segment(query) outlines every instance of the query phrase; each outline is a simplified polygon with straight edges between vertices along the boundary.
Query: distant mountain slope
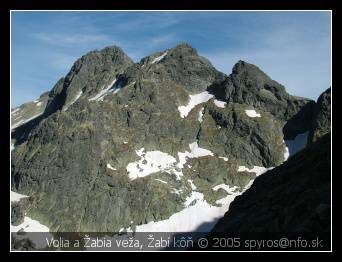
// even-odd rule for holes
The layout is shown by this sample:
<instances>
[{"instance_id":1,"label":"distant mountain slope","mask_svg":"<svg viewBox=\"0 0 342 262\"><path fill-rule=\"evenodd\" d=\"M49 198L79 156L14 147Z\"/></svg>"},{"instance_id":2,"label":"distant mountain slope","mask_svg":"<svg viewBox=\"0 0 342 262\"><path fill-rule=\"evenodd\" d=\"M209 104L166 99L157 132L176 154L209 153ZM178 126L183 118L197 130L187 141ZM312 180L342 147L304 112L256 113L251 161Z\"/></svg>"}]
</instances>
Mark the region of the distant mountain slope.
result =
<instances>
[{"instance_id":1,"label":"distant mountain slope","mask_svg":"<svg viewBox=\"0 0 342 262\"><path fill-rule=\"evenodd\" d=\"M25 124L26 123L40 115L44 112L48 99L49 92L47 92L43 94L36 100L35 101L26 103L18 107L13 108L11 111L11 129L14 129L21 125Z\"/></svg>"}]
</instances>

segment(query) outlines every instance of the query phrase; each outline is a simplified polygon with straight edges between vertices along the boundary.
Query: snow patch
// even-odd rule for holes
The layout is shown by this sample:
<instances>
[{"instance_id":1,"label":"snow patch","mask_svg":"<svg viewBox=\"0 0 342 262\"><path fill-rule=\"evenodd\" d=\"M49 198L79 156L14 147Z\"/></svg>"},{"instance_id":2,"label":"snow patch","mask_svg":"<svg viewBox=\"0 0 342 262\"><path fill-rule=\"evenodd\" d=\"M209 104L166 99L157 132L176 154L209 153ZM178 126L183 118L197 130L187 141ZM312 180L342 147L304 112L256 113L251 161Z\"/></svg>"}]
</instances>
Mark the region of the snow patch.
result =
<instances>
[{"instance_id":1,"label":"snow patch","mask_svg":"<svg viewBox=\"0 0 342 262\"><path fill-rule=\"evenodd\" d=\"M13 191L12 190L10 195L11 203L19 202L20 200L20 199L28 197L27 195L23 195L15 192Z\"/></svg>"},{"instance_id":2,"label":"snow patch","mask_svg":"<svg viewBox=\"0 0 342 262\"><path fill-rule=\"evenodd\" d=\"M179 195L183 192L181 191L183 190L179 189L172 188L171 191L171 193Z\"/></svg>"},{"instance_id":3,"label":"snow patch","mask_svg":"<svg viewBox=\"0 0 342 262\"><path fill-rule=\"evenodd\" d=\"M29 122L34 119L42 115L44 112L37 114L27 119L23 120L21 120L11 127L11 129L17 128L18 127L24 124Z\"/></svg>"},{"instance_id":4,"label":"snow patch","mask_svg":"<svg viewBox=\"0 0 342 262\"><path fill-rule=\"evenodd\" d=\"M136 82L135 81L123 87L120 87L114 88L108 91L106 95L111 94L109 93L116 94L124 88L128 88L130 86L134 85ZM100 100L101 101L103 101L103 97L104 98L103 96ZM127 105L124 106L127 107Z\"/></svg>"},{"instance_id":5,"label":"snow patch","mask_svg":"<svg viewBox=\"0 0 342 262\"><path fill-rule=\"evenodd\" d=\"M160 61L167 55L167 51L165 52L161 55L153 59L154 60L150 63L152 64L156 63Z\"/></svg>"},{"instance_id":6,"label":"snow patch","mask_svg":"<svg viewBox=\"0 0 342 262\"><path fill-rule=\"evenodd\" d=\"M73 104L82 96L83 92L82 90L80 91L79 91L75 97L68 106L63 109L63 111L67 111L68 108Z\"/></svg>"},{"instance_id":7,"label":"snow patch","mask_svg":"<svg viewBox=\"0 0 342 262\"><path fill-rule=\"evenodd\" d=\"M257 177L258 176L264 173L269 170L273 169L273 167L267 168L260 166L255 166L251 169L248 168L244 166L239 166L238 168L238 172L245 172L243 171L254 173L255 173Z\"/></svg>"},{"instance_id":8,"label":"snow patch","mask_svg":"<svg viewBox=\"0 0 342 262\"><path fill-rule=\"evenodd\" d=\"M288 157L291 156L304 148L305 148L306 144L307 144L307 140L309 133L309 131L301 134L299 134L292 140L286 140L285 143L287 147L288 152L289 153L285 152L285 156L288 156ZM285 157L285 161L286 160L288 159Z\"/></svg>"},{"instance_id":9,"label":"snow patch","mask_svg":"<svg viewBox=\"0 0 342 262\"><path fill-rule=\"evenodd\" d=\"M222 189L226 191L227 193L232 194L235 192L238 187L237 186L231 187L228 185L224 184L220 184L212 188L213 191L218 191L216 190Z\"/></svg>"},{"instance_id":10,"label":"snow patch","mask_svg":"<svg viewBox=\"0 0 342 262\"><path fill-rule=\"evenodd\" d=\"M214 97L213 95L206 91L198 94L193 95L189 95L189 101L187 105L185 106L179 106L178 109L182 118L185 118L194 107L199 104L204 103L211 99L213 97Z\"/></svg>"},{"instance_id":11,"label":"snow patch","mask_svg":"<svg viewBox=\"0 0 342 262\"><path fill-rule=\"evenodd\" d=\"M126 168L129 177L132 181L137 178L144 177L157 172L164 171L169 173L173 167L172 165L176 162L176 159L168 154L160 151L149 151L144 154L144 148L140 148L142 149L136 151L136 154L142 158L135 162L128 164Z\"/></svg>"},{"instance_id":12,"label":"snow patch","mask_svg":"<svg viewBox=\"0 0 342 262\"><path fill-rule=\"evenodd\" d=\"M231 194L217 201L217 204L222 206L213 206L207 203L204 199L204 194L194 191L191 194L184 203L185 208L169 217L168 219L156 222L152 221L146 224L136 226L136 232L209 232L217 222L227 211L231 203L237 195L241 194L241 192L233 192L236 188L229 188L225 187Z\"/></svg>"},{"instance_id":13,"label":"snow patch","mask_svg":"<svg viewBox=\"0 0 342 262\"><path fill-rule=\"evenodd\" d=\"M112 170L116 171L117 169L113 167L108 163L107 166L107 168Z\"/></svg>"},{"instance_id":14,"label":"snow patch","mask_svg":"<svg viewBox=\"0 0 342 262\"><path fill-rule=\"evenodd\" d=\"M245 112L249 117L253 118L257 117L261 117L261 115L254 110L245 110Z\"/></svg>"},{"instance_id":15,"label":"snow patch","mask_svg":"<svg viewBox=\"0 0 342 262\"><path fill-rule=\"evenodd\" d=\"M36 105L37 107L38 105L38 107L42 105L42 102L38 102Z\"/></svg>"},{"instance_id":16,"label":"snow patch","mask_svg":"<svg viewBox=\"0 0 342 262\"><path fill-rule=\"evenodd\" d=\"M147 176L153 173L160 172L165 172L169 174L174 174L179 181L183 175L182 170L187 161L188 158L196 158L210 155L211 156L215 155L211 151L203 148L198 147L197 141L193 143L189 144L190 151L178 152L178 161L172 156L166 153L159 151L151 151L145 152L145 149L143 148L136 150L136 154L141 158L138 161L132 162L128 164L126 168L128 175L131 180L138 178Z\"/></svg>"},{"instance_id":17,"label":"snow patch","mask_svg":"<svg viewBox=\"0 0 342 262\"><path fill-rule=\"evenodd\" d=\"M201 122L203 121L203 113L204 109L203 106L199 112L198 119L199 122Z\"/></svg>"},{"instance_id":18,"label":"snow patch","mask_svg":"<svg viewBox=\"0 0 342 262\"><path fill-rule=\"evenodd\" d=\"M136 226L136 232L210 232L219 219L224 216L224 215L229 209L230 204L232 203L236 196L240 195L248 189L255 180L250 181L241 192L237 190L237 186L231 187L225 184L220 184L212 188L215 191L221 188L227 192L227 196L216 201L217 206L213 206L206 202L202 193L195 191L197 189L190 178L188 181L193 191L190 196L188 196L183 204L185 208L169 217L168 219L160 221L152 221L146 224ZM258 175L272 168L267 168L254 166L251 170L243 166L239 166L239 172L243 171L254 172ZM195 142L190 147L193 155L203 155L201 154L195 154L203 151L196 149ZM189 152L188 155L192 155Z\"/></svg>"},{"instance_id":19,"label":"snow patch","mask_svg":"<svg viewBox=\"0 0 342 262\"><path fill-rule=\"evenodd\" d=\"M24 232L49 232L49 228L38 221L36 220L34 220L26 216L25 215L23 223L17 226L12 225L10 226L11 230L11 232L17 232L22 229L23 229Z\"/></svg>"},{"instance_id":20,"label":"snow patch","mask_svg":"<svg viewBox=\"0 0 342 262\"><path fill-rule=\"evenodd\" d=\"M165 184L167 184L167 182L160 179L155 179L155 180Z\"/></svg>"},{"instance_id":21,"label":"snow patch","mask_svg":"<svg viewBox=\"0 0 342 262\"><path fill-rule=\"evenodd\" d=\"M228 160L228 158L226 157L220 157L218 158L222 159L227 162Z\"/></svg>"},{"instance_id":22,"label":"snow patch","mask_svg":"<svg viewBox=\"0 0 342 262\"><path fill-rule=\"evenodd\" d=\"M217 107L224 108L225 108L226 102L215 99L214 102L214 103Z\"/></svg>"},{"instance_id":23,"label":"snow patch","mask_svg":"<svg viewBox=\"0 0 342 262\"><path fill-rule=\"evenodd\" d=\"M194 158L206 156L211 156L215 155L209 150L202 148L199 147L197 143L198 142L195 142L191 144L190 143L189 147L191 151L190 155L189 156L190 158Z\"/></svg>"},{"instance_id":24,"label":"snow patch","mask_svg":"<svg viewBox=\"0 0 342 262\"><path fill-rule=\"evenodd\" d=\"M194 184L192 180L189 179L187 180L190 185L192 190L196 190L197 188Z\"/></svg>"},{"instance_id":25,"label":"snow patch","mask_svg":"<svg viewBox=\"0 0 342 262\"><path fill-rule=\"evenodd\" d=\"M205 156L211 156L215 155L209 150L202 148L198 147L197 141L193 143L189 144L190 152L188 151L182 152L178 152L179 163L177 164L177 168L178 166L181 170L183 168L185 163L187 162L187 158L197 158Z\"/></svg>"},{"instance_id":26,"label":"snow patch","mask_svg":"<svg viewBox=\"0 0 342 262\"><path fill-rule=\"evenodd\" d=\"M14 115L18 113L17 112L21 109L19 108L18 108L14 110L10 113Z\"/></svg>"},{"instance_id":27,"label":"snow patch","mask_svg":"<svg viewBox=\"0 0 342 262\"><path fill-rule=\"evenodd\" d=\"M284 162L287 161L290 155L289 149L286 144L284 140L283 139L283 143L285 144L284 159Z\"/></svg>"},{"instance_id":28,"label":"snow patch","mask_svg":"<svg viewBox=\"0 0 342 262\"><path fill-rule=\"evenodd\" d=\"M103 101L103 98L107 95L109 90L113 87L116 81L116 79L114 79L107 87L101 90L98 94L88 100L91 101Z\"/></svg>"},{"instance_id":29,"label":"snow patch","mask_svg":"<svg viewBox=\"0 0 342 262\"><path fill-rule=\"evenodd\" d=\"M117 94L121 89L122 88L118 88L114 90L113 89L113 94Z\"/></svg>"}]
</instances>

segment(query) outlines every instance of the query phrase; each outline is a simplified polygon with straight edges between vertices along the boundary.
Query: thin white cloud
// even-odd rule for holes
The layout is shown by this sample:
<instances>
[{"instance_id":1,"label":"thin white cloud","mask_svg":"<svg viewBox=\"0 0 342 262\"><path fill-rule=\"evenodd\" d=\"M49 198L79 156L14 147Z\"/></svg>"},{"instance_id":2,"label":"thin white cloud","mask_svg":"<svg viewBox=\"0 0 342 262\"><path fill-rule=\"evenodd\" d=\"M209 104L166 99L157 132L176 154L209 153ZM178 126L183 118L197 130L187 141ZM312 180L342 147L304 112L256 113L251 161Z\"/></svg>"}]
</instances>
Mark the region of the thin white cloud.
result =
<instances>
[{"instance_id":1,"label":"thin white cloud","mask_svg":"<svg viewBox=\"0 0 342 262\"><path fill-rule=\"evenodd\" d=\"M177 38L176 34L163 34L165 35L161 35L153 37L149 39L146 39L146 42L148 42L154 47L161 47L159 46L164 45L171 44L177 41L178 37Z\"/></svg>"},{"instance_id":2,"label":"thin white cloud","mask_svg":"<svg viewBox=\"0 0 342 262\"><path fill-rule=\"evenodd\" d=\"M35 33L31 35L33 36L32 37L38 40L47 44L58 46L69 47L67 46L81 45L85 45L97 43L110 42L112 41L111 37L105 34L75 34L53 33Z\"/></svg>"},{"instance_id":3,"label":"thin white cloud","mask_svg":"<svg viewBox=\"0 0 342 262\"><path fill-rule=\"evenodd\" d=\"M52 67L58 70L66 70L70 69L73 64L76 60L77 58L74 56L62 53L52 53L54 54L50 54L50 58L49 60Z\"/></svg>"},{"instance_id":4,"label":"thin white cloud","mask_svg":"<svg viewBox=\"0 0 342 262\"><path fill-rule=\"evenodd\" d=\"M165 12L145 12L141 13L139 12L136 16L127 20L122 19L118 21L113 25L113 29L120 31L126 31L147 30L151 29L154 30L158 30L165 29L169 27L174 26L182 22L183 17L179 16L175 13Z\"/></svg>"}]
</instances>

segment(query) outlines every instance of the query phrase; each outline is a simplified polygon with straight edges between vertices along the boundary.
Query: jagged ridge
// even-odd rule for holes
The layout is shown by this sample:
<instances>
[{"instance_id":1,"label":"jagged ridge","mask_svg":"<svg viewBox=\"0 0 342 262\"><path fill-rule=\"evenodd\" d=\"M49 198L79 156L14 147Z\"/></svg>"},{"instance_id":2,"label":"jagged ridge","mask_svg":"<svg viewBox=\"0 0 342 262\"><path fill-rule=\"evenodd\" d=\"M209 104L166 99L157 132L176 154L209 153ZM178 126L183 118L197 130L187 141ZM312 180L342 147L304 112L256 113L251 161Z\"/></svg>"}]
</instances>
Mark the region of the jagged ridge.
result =
<instances>
[{"instance_id":1,"label":"jagged ridge","mask_svg":"<svg viewBox=\"0 0 342 262\"><path fill-rule=\"evenodd\" d=\"M117 231L121 228L167 218L184 208L184 202L192 190L187 180L191 179L208 203L216 205L215 201L227 194L223 190L213 192L212 187L222 184L241 190L256 175L252 172L239 172L238 167L244 165L251 167L258 165L269 167L278 165L284 160L283 127L287 120L307 103L306 99L293 99L277 84L254 66L241 62L234 67L232 75L228 77L217 71L208 61L197 54L196 50L185 44L152 55L135 64L117 47L91 52L76 62L67 76L59 81L50 93L44 116L29 125L20 128L26 135L17 143L12 155L12 189L30 195L30 200L25 207L30 215L57 231ZM177 159L178 152L185 152L193 142L212 151L212 155L189 160L182 170L184 177L179 181L171 174L163 171L132 181L127 176L127 165L139 159L135 151L144 147L145 151L159 150ZM212 92L213 98L194 107L185 118L180 117L179 107L191 101L191 95L207 91ZM115 92L108 93L100 99L93 99L115 80ZM264 89L271 93L272 106L268 107L263 93ZM250 117L245 110L257 110L260 117ZM278 108L288 113L286 119L277 113ZM167 187L156 183L155 179L162 179L167 182ZM216 98L227 102L225 106L217 106ZM239 95L246 93L255 94L255 99ZM81 95L78 101L74 100L80 90ZM173 193L172 188L182 191L178 194ZM199 122L200 111L203 115Z\"/></svg>"}]
</instances>

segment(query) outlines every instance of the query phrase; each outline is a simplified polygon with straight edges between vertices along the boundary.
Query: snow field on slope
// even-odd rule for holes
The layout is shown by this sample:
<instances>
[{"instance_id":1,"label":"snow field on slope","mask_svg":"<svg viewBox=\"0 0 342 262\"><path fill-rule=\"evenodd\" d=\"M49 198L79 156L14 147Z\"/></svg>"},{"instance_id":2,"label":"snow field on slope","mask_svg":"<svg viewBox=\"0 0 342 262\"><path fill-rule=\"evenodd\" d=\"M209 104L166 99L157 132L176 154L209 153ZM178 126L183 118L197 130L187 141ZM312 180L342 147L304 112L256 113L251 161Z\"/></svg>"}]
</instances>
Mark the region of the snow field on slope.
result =
<instances>
[{"instance_id":1,"label":"snow field on slope","mask_svg":"<svg viewBox=\"0 0 342 262\"><path fill-rule=\"evenodd\" d=\"M252 118L259 117L261 117L261 115L254 110L245 110L245 112L247 115L248 116Z\"/></svg>"},{"instance_id":2,"label":"snow field on slope","mask_svg":"<svg viewBox=\"0 0 342 262\"><path fill-rule=\"evenodd\" d=\"M187 105L185 106L179 106L178 109L182 118L185 118L194 107L199 104L204 103L208 101L213 97L214 97L213 95L206 91L198 94L193 95L189 95L189 101Z\"/></svg>"},{"instance_id":3,"label":"snow field on slope","mask_svg":"<svg viewBox=\"0 0 342 262\"><path fill-rule=\"evenodd\" d=\"M167 51L165 52L161 55L153 59L154 60L150 63L152 64L156 63L160 61L167 55Z\"/></svg>"},{"instance_id":4,"label":"snow field on slope","mask_svg":"<svg viewBox=\"0 0 342 262\"><path fill-rule=\"evenodd\" d=\"M116 82L117 79L114 79L107 87L101 90L98 94L88 100L91 101L102 101L105 96L107 95L109 90L113 87Z\"/></svg>"}]
</instances>

